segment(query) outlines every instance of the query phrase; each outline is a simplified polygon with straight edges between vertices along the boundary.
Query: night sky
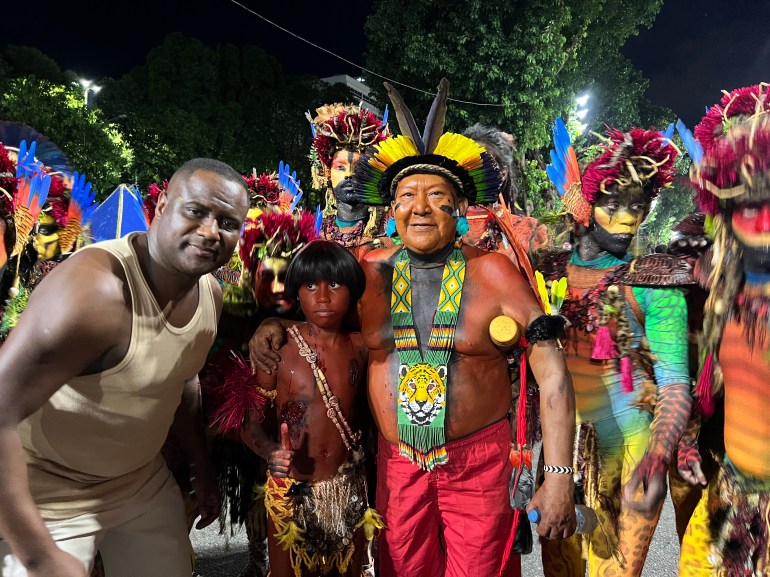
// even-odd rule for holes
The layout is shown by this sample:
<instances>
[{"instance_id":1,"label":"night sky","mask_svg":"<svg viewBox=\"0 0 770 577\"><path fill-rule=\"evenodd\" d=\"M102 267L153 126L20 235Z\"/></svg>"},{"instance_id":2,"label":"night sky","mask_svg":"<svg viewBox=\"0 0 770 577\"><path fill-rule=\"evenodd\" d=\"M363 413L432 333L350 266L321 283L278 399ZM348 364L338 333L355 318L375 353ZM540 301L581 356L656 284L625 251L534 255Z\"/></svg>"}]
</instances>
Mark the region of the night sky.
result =
<instances>
[{"instance_id":1,"label":"night sky","mask_svg":"<svg viewBox=\"0 0 770 577\"><path fill-rule=\"evenodd\" d=\"M71 69L88 78L119 77L135 66L143 64L148 50L161 44L166 34L176 31L201 39L207 46L225 43L257 45L278 58L286 71L324 76L342 73L356 75L359 70L273 27L229 0L203 0L196 2L176 0L90 1L75 0L68 2L37 2L31 5L16 0L3 10L5 23L2 43L35 46L67 69ZM648 95L653 102L671 108L689 125L695 124L703 114L704 107L717 101L722 90L770 80L770 0L666 0L653 26L630 39L622 52L651 79ZM330 2L336 13L318 13L318 7L325 4L316 0L240 0L243 4L292 31L356 63L364 64L365 41L363 25L369 12L369 2Z\"/></svg>"}]
</instances>

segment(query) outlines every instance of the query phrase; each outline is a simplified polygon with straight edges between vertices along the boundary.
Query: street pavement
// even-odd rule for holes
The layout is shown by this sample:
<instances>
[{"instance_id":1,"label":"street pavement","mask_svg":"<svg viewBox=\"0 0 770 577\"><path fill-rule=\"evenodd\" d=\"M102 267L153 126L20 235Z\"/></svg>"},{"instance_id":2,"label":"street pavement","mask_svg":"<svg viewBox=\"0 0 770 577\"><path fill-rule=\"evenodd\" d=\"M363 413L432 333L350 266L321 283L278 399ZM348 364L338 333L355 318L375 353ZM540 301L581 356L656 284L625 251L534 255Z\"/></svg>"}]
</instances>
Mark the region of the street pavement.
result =
<instances>
[{"instance_id":1,"label":"street pavement","mask_svg":"<svg viewBox=\"0 0 770 577\"><path fill-rule=\"evenodd\" d=\"M193 530L191 535L198 561L195 571L203 577L237 577L247 559L245 530L242 530L233 536L223 536L218 533L217 523L201 531ZM678 550L678 542L675 528L673 509L667 498L659 525L654 536L643 573L643 577L673 577L677 576ZM536 540L533 554L522 557L522 577L538 577L543 575L539 547Z\"/></svg>"}]
</instances>

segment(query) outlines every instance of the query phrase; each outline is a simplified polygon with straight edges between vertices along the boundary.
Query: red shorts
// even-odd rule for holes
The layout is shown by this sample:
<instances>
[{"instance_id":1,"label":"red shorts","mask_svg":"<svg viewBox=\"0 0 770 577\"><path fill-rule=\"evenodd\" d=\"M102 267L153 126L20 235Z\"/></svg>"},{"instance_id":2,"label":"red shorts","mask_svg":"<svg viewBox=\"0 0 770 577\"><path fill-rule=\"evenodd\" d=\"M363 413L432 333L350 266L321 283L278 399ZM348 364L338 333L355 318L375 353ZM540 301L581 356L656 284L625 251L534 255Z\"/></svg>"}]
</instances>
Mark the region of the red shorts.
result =
<instances>
[{"instance_id":1,"label":"red shorts","mask_svg":"<svg viewBox=\"0 0 770 577\"><path fill-rule=\"evenodd\" d=\"M376 505L386 525L379 538L380 577L512 577L520 575L520 557L511 553L503 571L501 566L505 548L513 526L513 512L509 503L509 485L511 466L509 461L510 425L505 419L462 439L447 443L448 462L429 472L424 471L399 454L398 447L379 437Z\"/></svg>"}]
</instances>

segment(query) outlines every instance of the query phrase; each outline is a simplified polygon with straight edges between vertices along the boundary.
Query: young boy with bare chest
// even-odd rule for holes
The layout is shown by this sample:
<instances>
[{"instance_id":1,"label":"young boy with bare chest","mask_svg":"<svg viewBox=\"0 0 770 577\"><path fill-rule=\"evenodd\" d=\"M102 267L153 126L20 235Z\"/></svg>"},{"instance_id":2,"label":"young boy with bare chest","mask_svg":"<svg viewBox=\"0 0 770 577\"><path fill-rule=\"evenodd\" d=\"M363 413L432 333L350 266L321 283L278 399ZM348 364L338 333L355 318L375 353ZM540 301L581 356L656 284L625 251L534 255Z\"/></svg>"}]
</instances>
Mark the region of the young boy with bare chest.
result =
<instances>
[{"instance_id":1,"label":"young boy with bare chest","mask_svg":"<svg viewBox=\"0 0 770 577\"><path fill-rule=\"evenodd\" d=\"M344 321L363 293L365 282L362 270L353 256L334 242L317 240L310 243L293 260L288 270L285 285L288 295L298 300L306 321L290 327L288 342L280 349L281 359L277 372L257 374L260 393L273 400L274 416L252 410L241 432L243 442L268 462L268 478L265 497L268 516L268 547L272 577L323 575L360 575L366 543L380 523L375 512L367 508L367 490L356 413L364 392L362 386L367 360L367 351L359 333L345 330Z\"/></svg>"}]
</instances>

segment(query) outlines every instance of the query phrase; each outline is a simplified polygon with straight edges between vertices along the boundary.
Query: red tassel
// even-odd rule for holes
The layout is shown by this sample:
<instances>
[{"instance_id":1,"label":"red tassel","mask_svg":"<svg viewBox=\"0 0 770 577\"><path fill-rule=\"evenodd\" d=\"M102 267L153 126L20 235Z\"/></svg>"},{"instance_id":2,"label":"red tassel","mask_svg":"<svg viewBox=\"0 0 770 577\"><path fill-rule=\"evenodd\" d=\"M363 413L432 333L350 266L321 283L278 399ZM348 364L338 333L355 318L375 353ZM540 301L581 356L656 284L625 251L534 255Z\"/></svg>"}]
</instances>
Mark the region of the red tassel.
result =
<instances>
[{"instance_id":1,"label":"red tassel","mask_svg":"<svg viewBox=\"0 0 770 577\"><path fill-rule=\"evenodd\" d=\"M706 357L698 381L696 389L697 401L698 406L702 414L707 417L713 416L714 410L714 403L712 391L713 359L710 351Z\"/></svg>"},{"instance_id":2,"label":"red tassel","mask_svg":"<svg viewBox=\"0 0 770 577\"><path fill-rule=\"evenodd\" d=\"M620 361L622 392L629 393L634 391L633 372L632 362L630 356L622 356Z\"/></svg>"},{"instance_id":3,"label":"red tassel","mask_svg":"<svg viewBox=\"0 0 770 577\"><path fill-rule=\"evenodd\" d=\"M597 360L608 360L617 358L617 346L607 325L602 325L598 330L595 337L591 358Z\"/></svg>"},{"instance_id":4,"label":"red tassel","mask_svg":"<svg viewBox=\"0 0 770 577\"><path fill-rule=\"evenodd\" d=\"M258 412L260 419L264 418L264 410L269 401L256 387L256 379L247 361L237 353L232 352L233 361L230 371L220 383L210 388L213 408L210 425L221 434L227 436L237 434L249 412L253 410Z\"/></svg>"}]
</instances>

